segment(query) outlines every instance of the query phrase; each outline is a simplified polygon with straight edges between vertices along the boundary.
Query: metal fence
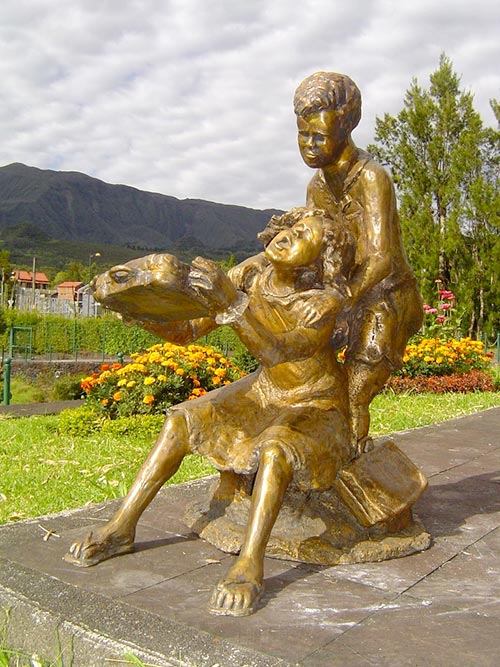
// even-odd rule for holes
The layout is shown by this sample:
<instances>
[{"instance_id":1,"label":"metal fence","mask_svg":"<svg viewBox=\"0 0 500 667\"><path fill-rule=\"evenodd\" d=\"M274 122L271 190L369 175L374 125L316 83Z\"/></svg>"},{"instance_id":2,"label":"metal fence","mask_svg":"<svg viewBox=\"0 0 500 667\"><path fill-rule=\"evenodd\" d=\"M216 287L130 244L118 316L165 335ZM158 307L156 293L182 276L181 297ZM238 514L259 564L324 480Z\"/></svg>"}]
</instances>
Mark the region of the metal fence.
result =
<instances>
[{"instance_id":1,"label":"metal fence","mask_svg":"<svg viewBox=\"0 0 500 667\"><path fill-rule=\"evenodd\" d=\"M96 317L101 315L103 311L102 307L93 298L91 293L83 288L77 292L77 300L73 301L66 299L55 298L46 290L34 289L23 287L18 287L15 291L12 298L8 302L9 307L25 312L35 312L47 315L49 314L64 317L75 317L75 315L86 317Z\"/></svg>"}]
</instances>

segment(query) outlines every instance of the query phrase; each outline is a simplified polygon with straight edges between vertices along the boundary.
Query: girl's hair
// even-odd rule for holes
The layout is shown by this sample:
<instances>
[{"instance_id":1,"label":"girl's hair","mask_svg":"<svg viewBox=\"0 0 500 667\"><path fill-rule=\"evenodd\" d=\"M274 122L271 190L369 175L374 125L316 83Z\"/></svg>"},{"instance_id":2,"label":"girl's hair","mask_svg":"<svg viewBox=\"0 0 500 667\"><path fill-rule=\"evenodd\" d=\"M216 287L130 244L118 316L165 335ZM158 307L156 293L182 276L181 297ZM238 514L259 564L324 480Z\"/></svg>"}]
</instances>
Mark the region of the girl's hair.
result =
<instances>
[{"instance_id":1,"label":"girl's hair","mask_svg":"<svg viewBox=\"0 0 500 667\"><path fill-rule=\"evenodd\" d=\"M294 110L297 116L305 117L309 114L327 110L336 110L343 112L344 122L351 132L359 123L361 116L361 94L359 89L350 77L338 73L321 71L311 75L302 81L295 92L294 101Z\"/></svg>"}]
</instances>

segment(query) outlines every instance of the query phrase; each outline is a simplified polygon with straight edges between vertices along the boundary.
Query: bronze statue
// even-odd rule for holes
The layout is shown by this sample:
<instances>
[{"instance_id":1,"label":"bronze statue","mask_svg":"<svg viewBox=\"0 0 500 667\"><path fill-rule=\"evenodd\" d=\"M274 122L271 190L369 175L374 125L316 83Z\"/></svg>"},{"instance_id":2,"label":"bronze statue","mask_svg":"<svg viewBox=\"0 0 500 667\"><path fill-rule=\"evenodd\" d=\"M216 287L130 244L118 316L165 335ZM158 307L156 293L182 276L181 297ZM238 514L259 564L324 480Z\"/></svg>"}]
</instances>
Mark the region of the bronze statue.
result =
<instances>
[{"instance_id":1,"label":"bronze statue","mask_svg":"<svg viewBox=\"0 0 500 667\"><path fill-rule=\"evenodd\" d=\"M205 455L221 473L212 497L204 504L188 509L187 520L196 532L226 551L240 553L225 578L216 585L209 604L211 613L240 616L254 612L262 592L264 554L324 564L375 560L408 554L429 547L429 536L411 516L411 507L427 485L425 479L392 442L372 449L369 437L369 403L400 362L406 339L420 325L420 299L402 247L392 185L384 170L351 142L350 133L360 119L360 93L349 78L340 75L319 73L301 83L295 98L301 154L308 165L319 169L309 186L307 206L274 217L260 235L266 250L226 273L209 260L198 258L189 266L170 255L151 255L114 268L94 281L95 298L172 342L189 343L222 324L230 324L261 364L257 372L190 402L171 407L157 441L117 513L108 523L71 546L65 560L87 567L112 556L132 551L138 519L166 480L174 474L187 452ZM339 363L338 347L347 343L346 364Z\"/></svg>"},{"instance_id":2,"label":"bronze statue","mask_svg":"<svg viewBox=\"0 0 500 667\"><path fill-rule=\"evenodd\" d=\"M304 162L317 170L307 188L307 206L324 208L333 217L340 216L355 239L357 268L350 283L351 303L344 335L339 341L347 343L346 364L348 375L353 442L360 452L372 445L369 436L369 404L393 372L401 367L403 354L408 338L419 330L423 320L422 303L414 275L408 263L402 243L394 189L389 175L370 155L356 147L350 135L361 119L361 94L354 82L347 76L335 73L317 72L304 80L295 92L294 107L297 117L299 149Z\"/></svg>"}]
</instances>

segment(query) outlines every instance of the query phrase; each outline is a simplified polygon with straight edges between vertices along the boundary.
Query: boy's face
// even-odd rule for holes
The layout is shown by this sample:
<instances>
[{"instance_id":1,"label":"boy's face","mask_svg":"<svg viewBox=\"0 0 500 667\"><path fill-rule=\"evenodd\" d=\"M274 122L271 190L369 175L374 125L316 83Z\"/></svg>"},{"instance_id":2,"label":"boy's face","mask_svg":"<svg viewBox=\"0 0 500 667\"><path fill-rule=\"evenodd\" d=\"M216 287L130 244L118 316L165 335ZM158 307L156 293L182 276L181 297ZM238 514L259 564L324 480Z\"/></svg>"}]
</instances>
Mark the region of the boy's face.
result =
<instances>
[{"instance_id":1,"label":"boy's face","mask_svg":"<svg viewBox=\"0 0 500 667\"><path fill-rule=\"evenodd\" d=\"M278 233L265 249L265 255L273 264L288 268L297 268L307 266L313 263L319 256L321 250L323 235L323 230L322 223L320 218L311 216L298 221L291 228L285 229Z\"/></svg>"},{"instance_id":2,"label":"boy's face","mask_svg":"<svg viewBox=\"0 0 500 667\"><path fill-rule=\"evenodd\" d=\"M298 116L297 120L298 130L298 142L300 153L307 166L314 168L323 168L333 163L340 155L345 146L348 135L343 126L343 114L336 110L326 110L304 116Z\"/></svg>"}]
</instances>

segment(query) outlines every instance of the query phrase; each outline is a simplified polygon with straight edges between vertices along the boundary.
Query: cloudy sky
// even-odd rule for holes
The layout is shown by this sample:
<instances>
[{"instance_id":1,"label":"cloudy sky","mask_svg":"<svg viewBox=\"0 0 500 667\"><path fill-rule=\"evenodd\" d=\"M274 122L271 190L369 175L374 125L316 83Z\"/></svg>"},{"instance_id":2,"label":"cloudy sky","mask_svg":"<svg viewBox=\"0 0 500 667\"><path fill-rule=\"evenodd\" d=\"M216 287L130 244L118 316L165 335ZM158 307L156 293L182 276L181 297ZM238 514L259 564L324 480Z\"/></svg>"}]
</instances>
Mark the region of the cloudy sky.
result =
<instances>
[{"instance_id":1,"label":"cloudy sky","mask_svg":"<svg viewBox=\"0 0 500 667\"><path fill-rule=\"evenodd\" d=\"M298 156L292 100L295 88L305 76L320 69L349 73L363 93L363 119L353 138L361 147L372 141L376 115L398 114L413 76L426 88L430 73L438 68L440 52L449 56L464 88L474 93L476 107L486 124L495 125L488 99L500 97L500 3L496 0L210 0L1 0L0 9L0 165L17 162L48 169L80 171L103 180L185 198L199 198L260 208L285 208L303 203L306 184L312 174Z\"/></svg>"}]
</instances>

